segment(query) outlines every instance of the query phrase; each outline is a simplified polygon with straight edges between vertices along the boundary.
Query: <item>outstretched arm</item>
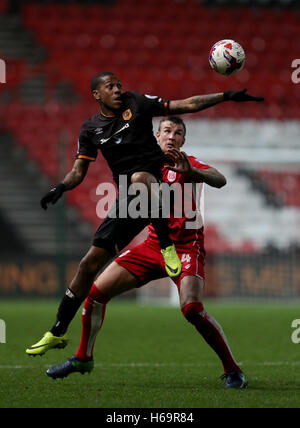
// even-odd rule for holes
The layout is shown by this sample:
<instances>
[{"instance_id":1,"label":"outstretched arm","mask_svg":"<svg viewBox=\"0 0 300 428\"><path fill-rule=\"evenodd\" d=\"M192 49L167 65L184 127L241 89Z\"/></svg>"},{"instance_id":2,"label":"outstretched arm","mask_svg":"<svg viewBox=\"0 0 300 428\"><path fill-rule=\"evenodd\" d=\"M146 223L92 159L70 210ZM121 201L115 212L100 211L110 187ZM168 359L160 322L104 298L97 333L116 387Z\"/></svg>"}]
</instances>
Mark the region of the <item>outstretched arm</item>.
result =
<instances>
[{"instance_id":1,"label":"outstretched arm","mask_svg":"<svg viewBox=\"0 0 300 428\"><path fill-rule=\"evenodd\" d=\"M224 101L224 93L217 93L215 94L203 95L195 96L182 100L170 101L169 106L169 110L170 114L180 114L197 112L207 108L211 107Z\"/></svg>"},{"instance_id":2,"label":"outstretched arm","mask_svg":"<svg viewBox=\"0 0 300 428\"><path fill-rule=\"evenodd\" d=\"M224 101L233 101L238 102L251 101L255 101L259 102L265 99L262 97L258 97L252 96L247 93L247 88L240 91L231 91L229 90L222 93L203 95L194 96L183 100L173 100L169 102L169 114L180 114L197 112L213 106L220 103Z\"/></svg>"}]
</instances>

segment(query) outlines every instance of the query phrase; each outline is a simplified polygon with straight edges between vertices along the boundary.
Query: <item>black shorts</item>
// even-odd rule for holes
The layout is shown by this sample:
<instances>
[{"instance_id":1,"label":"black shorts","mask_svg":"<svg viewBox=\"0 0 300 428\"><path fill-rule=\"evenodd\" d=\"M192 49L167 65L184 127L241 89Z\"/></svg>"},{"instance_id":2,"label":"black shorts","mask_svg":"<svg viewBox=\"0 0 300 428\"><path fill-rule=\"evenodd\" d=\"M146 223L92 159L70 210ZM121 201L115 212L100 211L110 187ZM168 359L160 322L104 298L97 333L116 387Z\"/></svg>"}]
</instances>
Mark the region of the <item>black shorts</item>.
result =
<instances>
[{"instance_id":1,"label":"black shorts","mask_svg":"<svg viewBox=\"0 0 300 428\"><path fill-rule=\"evenodd\" d=\"M124 203L128 204L130 200L130 198L121 201L117 200L105 219L96 232L93 239L92 245L97 247L104 248L113 256L117 254L130 243L132 239L136 236L151 222L151 218L138 218L134 219L129 217L125 218L111 217L110 213L118 212L120 204Z\"/></svg>"},{"instance_id":2,"label":"black shorts","mask_svg":"<svg viewBox=\"0 0 300 428\"><path fill-rule=\"evenodd\" d=\"M92 245L98 247L106 249L113 257L117 254L131 242L133 238L137 236L151 221L151 217L145 218L120 218L118 214L122 209L123 203L127 207L130 202L135 196L129 195L120 200L116 200L114 205L103 222L97 230L92 241ZM162 173L160 169L158 171L152 168L147 171L154 175L158 182L161 183L162 179ZM128 180L127 187L128 188L130 184L130 176L127 176ZM117 216L111 216L111 213L117 213Z\"/></svg>"}]
</instances>

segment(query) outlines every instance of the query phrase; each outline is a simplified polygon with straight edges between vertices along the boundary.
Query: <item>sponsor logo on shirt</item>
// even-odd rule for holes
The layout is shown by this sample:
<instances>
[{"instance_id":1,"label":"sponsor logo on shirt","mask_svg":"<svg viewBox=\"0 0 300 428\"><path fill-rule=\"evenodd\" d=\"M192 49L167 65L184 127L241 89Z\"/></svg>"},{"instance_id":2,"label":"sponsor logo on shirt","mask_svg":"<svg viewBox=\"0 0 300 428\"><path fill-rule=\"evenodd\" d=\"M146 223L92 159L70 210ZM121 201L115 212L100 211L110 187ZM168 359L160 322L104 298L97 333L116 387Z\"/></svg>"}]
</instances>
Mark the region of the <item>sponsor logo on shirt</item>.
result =
<instances>
[{"instance_id":1,"label":"sponsor logo on shirt","mask_svg":"<svg viewBox=\"0 0 300 428\"><path fill-rule=\"evenodd\" d=\"M124 130L124 129L129 128L129 124L127 124L129 123L125 124L122 128L117 131L112 135L108 138L104 139L100 139L100 143L103 144L110 140L110 139L114 138L116 140L114 141L120 142L121 140L115 138L115 135L119 133Z\"/></svg>"}]
</instances>

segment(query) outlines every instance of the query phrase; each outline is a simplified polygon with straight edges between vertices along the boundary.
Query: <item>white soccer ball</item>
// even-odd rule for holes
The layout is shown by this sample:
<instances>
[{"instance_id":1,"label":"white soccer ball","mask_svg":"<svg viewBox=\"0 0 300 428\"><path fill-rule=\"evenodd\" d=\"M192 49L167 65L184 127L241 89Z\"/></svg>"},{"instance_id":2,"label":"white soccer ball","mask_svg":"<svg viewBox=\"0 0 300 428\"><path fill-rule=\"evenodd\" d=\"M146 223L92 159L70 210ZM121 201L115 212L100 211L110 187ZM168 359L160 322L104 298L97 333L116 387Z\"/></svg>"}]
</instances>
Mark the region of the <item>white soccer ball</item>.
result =
<instances>
[{"instance_id":1,"label":"white soccer ball","mask_svg":"<svg viewBox=\"0 0 300 428\"><path fill-rule=\"evenodd\" d=\"M233 40L228 39L224 39L214 44L211 49L209 55L209 62L212 68L217 72L221 74L229 76L241 71L244 65L245 61L245 54L244 50L241 45Z\"/></svg>"}]
</instances>

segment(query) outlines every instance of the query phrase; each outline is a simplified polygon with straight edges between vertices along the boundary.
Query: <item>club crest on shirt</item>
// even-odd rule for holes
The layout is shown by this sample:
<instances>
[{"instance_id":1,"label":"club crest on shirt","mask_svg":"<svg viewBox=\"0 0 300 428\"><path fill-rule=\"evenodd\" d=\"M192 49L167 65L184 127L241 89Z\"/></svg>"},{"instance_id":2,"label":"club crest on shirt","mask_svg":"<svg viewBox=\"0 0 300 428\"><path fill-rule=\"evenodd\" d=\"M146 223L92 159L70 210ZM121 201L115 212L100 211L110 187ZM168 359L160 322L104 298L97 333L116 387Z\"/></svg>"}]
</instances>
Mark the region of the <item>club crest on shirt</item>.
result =
<instances>
[{"instance_id":1,"label":"club crest on shirt","mask_svg":"<svg viewBox=\"0 0 300 428\"><path fill-rule=\"evenodd\" d=\"M131 119L132 115L132 113L130 109L126 109L128 110L125 110L122 114L123 119L126 121Z\"/></svg>"},{"instance_id":2,"label":"club crest on shirt","mask_svg":"<svg viewBox=\"0 0 300 428\"><path fill-rule=\"evenodd\" d=\"M169 182L174 182L176 180L177 174L175 171L169 170L167 176L168 183Z\"/></svg>"}]
</instances>

